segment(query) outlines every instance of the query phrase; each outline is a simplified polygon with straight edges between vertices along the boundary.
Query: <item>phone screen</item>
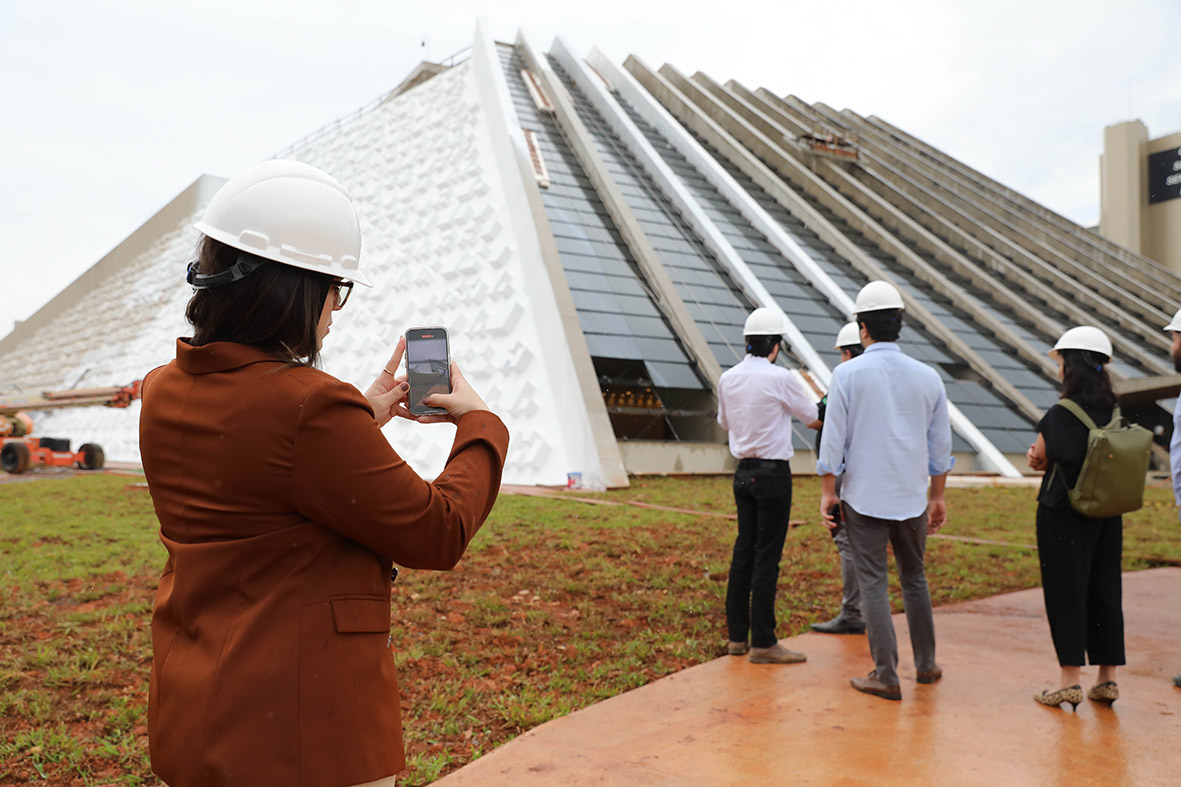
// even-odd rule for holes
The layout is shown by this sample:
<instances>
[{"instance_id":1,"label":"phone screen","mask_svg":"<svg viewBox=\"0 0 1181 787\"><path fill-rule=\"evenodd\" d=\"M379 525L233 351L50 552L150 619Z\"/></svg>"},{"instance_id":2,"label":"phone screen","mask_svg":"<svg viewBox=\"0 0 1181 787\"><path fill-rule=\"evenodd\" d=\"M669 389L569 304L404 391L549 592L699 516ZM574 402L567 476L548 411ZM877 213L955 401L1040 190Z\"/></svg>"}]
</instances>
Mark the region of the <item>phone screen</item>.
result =
<instances>
[{"instance_id":1,"label":"phone screen","mask_svg":"<svg viewBox=\"0 0 1181 787\"><path fill-rule=\"evenodd\" d=\"M408 405L410 412L417 415L443 413L443 409L428 407L423 401L435 393L451 393L451 384L449 370L450 363L447 333L444 328L417 328L406 331L406 352L409 388Z\"/></svg>"}]
</instances>

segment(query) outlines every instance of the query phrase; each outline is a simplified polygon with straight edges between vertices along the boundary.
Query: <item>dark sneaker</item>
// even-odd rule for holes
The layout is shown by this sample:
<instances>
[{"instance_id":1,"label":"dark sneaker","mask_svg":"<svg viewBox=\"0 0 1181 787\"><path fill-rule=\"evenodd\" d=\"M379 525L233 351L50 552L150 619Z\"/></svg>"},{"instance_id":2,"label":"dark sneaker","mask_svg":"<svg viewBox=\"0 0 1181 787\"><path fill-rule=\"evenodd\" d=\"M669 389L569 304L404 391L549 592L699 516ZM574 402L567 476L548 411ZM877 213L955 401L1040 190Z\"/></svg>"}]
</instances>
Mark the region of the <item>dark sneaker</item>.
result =
<instances>
[{"instance_id":1,"label":"dark sneaker","mask_svg":"<svg viewBox=\"0 0 1181 787\"><path fill-rule=\"evenodd\" d=\"M805 662L807 658L805 654L786 649L778 643L768 648L750 648L750 662L758 664L788 664Z\"/></svg>"}]
</instances>

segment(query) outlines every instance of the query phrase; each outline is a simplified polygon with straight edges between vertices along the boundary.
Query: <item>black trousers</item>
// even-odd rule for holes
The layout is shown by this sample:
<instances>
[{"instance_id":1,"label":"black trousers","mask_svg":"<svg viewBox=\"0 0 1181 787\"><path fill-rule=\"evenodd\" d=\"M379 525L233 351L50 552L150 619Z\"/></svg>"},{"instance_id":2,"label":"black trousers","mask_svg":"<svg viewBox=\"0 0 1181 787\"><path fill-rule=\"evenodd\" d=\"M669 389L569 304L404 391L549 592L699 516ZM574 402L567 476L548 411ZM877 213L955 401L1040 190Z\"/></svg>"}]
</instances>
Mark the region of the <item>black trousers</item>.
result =
<instances>
[{"instance_id":1,"label":"black trousers","mask_svg":"<svg viewBox=\"0 0 1181 787\"><path fill-rule=\"evenodd\" d=\"M726 612L730 641L745 642L749 633L752 647L771 647L776 643L774 606L781 557L788 526L792 489L790 465L787 461L775 460L744 459L740 462L734 478L734 491L738 520L738 532L734 547L726 598Z\"/></svg>"},{"instance_id":2,"label":"black trousers","mask_svg":"<svg viewBox=\"0 0 1181 787\"><path fill-rule=\"evenodd\" d=\"M1055 509L1039 504L1037 512L1037 540L1046 611L1060 666L1084 666L1086 654L1091 665L1124 665L1125 661L1121 568L1122 548L1122 518L1092 519L1081 516L1069 508Z\"/></svg>"}]
</instances>

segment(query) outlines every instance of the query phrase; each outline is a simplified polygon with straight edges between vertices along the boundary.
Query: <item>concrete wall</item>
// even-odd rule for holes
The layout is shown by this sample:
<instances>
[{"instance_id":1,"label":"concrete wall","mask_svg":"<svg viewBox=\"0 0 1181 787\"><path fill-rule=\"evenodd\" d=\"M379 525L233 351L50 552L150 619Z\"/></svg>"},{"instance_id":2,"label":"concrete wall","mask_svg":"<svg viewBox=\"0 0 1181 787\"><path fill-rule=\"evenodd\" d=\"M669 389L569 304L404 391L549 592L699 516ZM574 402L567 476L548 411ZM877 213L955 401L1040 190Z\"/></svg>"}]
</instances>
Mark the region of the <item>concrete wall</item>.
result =
<instances>
[{"instance_id":1,"label":"concrete wall","mask_svg":"<svg viewBox=\"0 0 1181 787\"><path fill-rule=\"evenodd\" d=\"M1145 205L1141 227L1142 254L1170 267L1173 271L1181 273L1181 197ZM1146 162L1150 155L1167 150L1181 148L1181 132L1147 142L1142 159ZM1147 185L1143 190L1147 193Z\"/></svg>"},{"instance_id":2,"label":"concrete wall","mask_svg":"<svg viewBox=\"0 0 1181 787\"><path fill-rule=\"evenodd\" d=\"M1151 154L1181 147L1181 132L1150 141L1147 128L1138 119L1109 126L1104 130L1104 151L1100 159L1101 189L1101 214L1099 231L1104 237L1158 262L1181 275L1181 197L1150 204L1148 199L1149 185L1148 159Z\"/></svg>"}]
</instances>

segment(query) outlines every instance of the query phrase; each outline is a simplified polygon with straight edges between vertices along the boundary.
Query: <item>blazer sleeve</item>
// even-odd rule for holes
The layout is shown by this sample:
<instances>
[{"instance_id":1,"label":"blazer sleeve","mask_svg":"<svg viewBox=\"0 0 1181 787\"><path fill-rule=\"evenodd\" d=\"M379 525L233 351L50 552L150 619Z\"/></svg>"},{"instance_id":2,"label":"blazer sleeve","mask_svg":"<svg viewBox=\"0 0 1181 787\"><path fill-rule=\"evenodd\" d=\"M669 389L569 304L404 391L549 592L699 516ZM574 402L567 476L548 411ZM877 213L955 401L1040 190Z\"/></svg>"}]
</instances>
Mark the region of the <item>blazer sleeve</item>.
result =
<instances>
[{"instance_id":1,"label":"blazer sleeve","mask_svg":"<svg viewBox=\"0 0 1181 787\"><path fill-rule=\"evenodd\" d=\"M376 424L368 401L353 387L335 380L313 388L302 405L294 446L292 491L295 508L306 517L366 546L403 567L446 570L454 566L490 512L498 493L509 438L507 430L497 415L484 411L468 413L459 420L451 452L442 473L431 483L421 478L392 448Z\"/></svg>"}]
</instances>

